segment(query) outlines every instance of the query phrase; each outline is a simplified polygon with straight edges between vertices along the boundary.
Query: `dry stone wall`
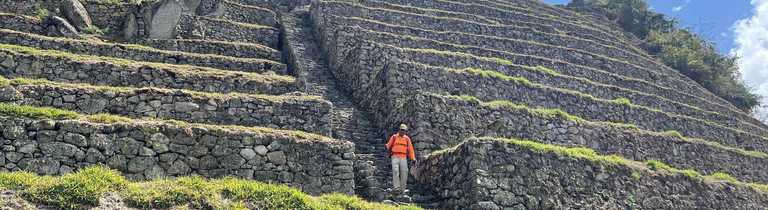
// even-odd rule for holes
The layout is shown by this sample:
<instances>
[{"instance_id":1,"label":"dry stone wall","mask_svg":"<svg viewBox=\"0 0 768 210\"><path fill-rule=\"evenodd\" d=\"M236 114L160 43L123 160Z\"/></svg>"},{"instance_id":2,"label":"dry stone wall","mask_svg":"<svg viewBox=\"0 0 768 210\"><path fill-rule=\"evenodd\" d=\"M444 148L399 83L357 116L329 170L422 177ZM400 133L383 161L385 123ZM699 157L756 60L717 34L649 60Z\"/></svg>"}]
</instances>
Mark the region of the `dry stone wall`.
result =
<instances>
[{"instance_id":1,"label":"dry stone wall","mask_svg":"<svg viewBox=\"0 0 768 210\"><path fill-rule=\"evenodd\" d=\"M24 16L13 14L4 13L0 12L0 28L12 29L29 33L43 34L46 33L45 28L40 19L33 17L28 16Z\"/></svg>"},{"instance_id":2,"label":"dry stone wall","mask_svg":"<svg viewBox=\"0 0 768 210\"><path fill-rule=\"evenodd\" d=\"M559 112L501 103L482 103L477 101L465 100L458 97L424 94L400 101L403 105L390 114L390 123L405 122L413 125L410 132L416 148L420 154L425 154L457 145L469 137L480 136L533 139L547 144L574 145L592 148L602 154L617 154L635 160L659 160L680 168L693 168L704 173L727 172L744 180L753 180L765 183L768 179L768 174L753 162L767 162L765 153L752 154L737 148L766 148L768 144L764 141L734 141L734 139L715 139L719 144L705 140L684 138L675 133L661 133L651 132L619 124L600 122L593 122L576 119ZM735 145L730 147L722 145Z\"/></svg>"},{"instance_id":3,"label":"dry stone wall","mask_svg":"<svg viewBox=\"0 0 768 210\"><path fill-rule=\"evenodd\" d=\"M278 26L277 14L271 10L255 6L245 5L235 2L227 0L224 0L219 3L216 10L207 16L214 16L218 18L223 19L239 22L246 23L256 24L275 27Z\"/></svg>"},{"instance_id":4,"label":"dry stone wall","mask_svg":"<svg viewBox=\"0 0 768 210\"><path fill-rule=\"evenodd\" d=\"M554 209L573 208L596 209L691 209L703 207L717 209L764 209L768 201L768 193L745 185L719 181L704 181L699 177L690 177L679 173L651 170L641 165L628 165L600 160L592 160L582 157L575 157L546 150L541 151L522 144L508 143L503 140L481 139L471 139L454 149L431 156L419 166L426 185L439 189L441 198L446 200L441 207L445 209Z\"/></svg>"},{"instance_id":5,"label":"dry stone wall","mask_svg":"<svg viewBox=\"0 0 768 210\"><path fill-rule=\"evenodd\" d=\"M135 179L159 178L167 176L186 176L192 174L210 177L234 176L268 182L282 183L299 188L306 192L314 194L335 192L351 194L354 188L352 165L354 148L352 143L294 132L263 129L244 129L198 125L178 125L161 122L139 121L125 123L103 124L71 120L35 120L0 116L0 126L2 133L0 140L4 150L0 155L0 170L27 170L46 175L58 175L95 164L103 164L123 172L127 177Z\"/></svg>"},{"instance_id":6,"label":"dry stone wall","mask_svg":"<svg viewBox=\"0 0 768 210\"><path fill-rule=\"evenodd\" d=\"M208 39L222 41L259 43L270 47L277 48L279 40L278 31L276 28L265 26L232 22L230 21L199 16L187 15L183 14L177 26L176 31L179 37L187 39Z\"/></svg>"},{"instance_id":7,"label":"dry stone wall","mask_svg":"<svg viewBox=\"0 0 768 210\"><path fill-rule=\"evenodd\" d=\"M48 37L4 29L0 29L0 43L9 44L14 44L43 49L66 51L72 53L125 58L130 58L139 61L192 65L215 68L227 70L262 73L270 71L281 74L287 74L287 69L286 65L275 61L259 59L248 59L236 58L213 55L205 55L167 51L132 45L115 44L95 41Z\"/></svg>"},{"instance_id":8,"label":"dry stone wall","mask_svg":"<svg viewBox=\"0 0 768 210\"><path fill-rule=\"evenodd\" d=\"M730 128L760 132L764 132L763 128L732 117L680 105L669 107L675 103L644 95L643 98L631 97L636 91L624 96L617 87L608 87L598 90L589 87L593 83L583 83L569 90L533 84L520 80L516 81L499 76L490 76L472 69L450 69L421 65L412 63L392 62L377 66L374 62L378 60L398 60L395 58L404 58L410 60L419 60L425 56L411 54L407 55L401 54L398 50L372 43L362 41L355 44L368 46L348 50L347 54L356 54L355 59L338 61L345 64L338 67L342 71L355 72L383 78L393 92L399 93L411 91L446 92L476 96L482 100L510 99L532 106L538 106L550 108L559 108L586 118L601 121L626 122L656 130L684 130L667 123L676 122L683 124L701 124L701 129L708 130L707 126L713 126L726 132ZM433 55L423 60L433 60L435 64L462 60ZM522 75L528 80L541 81L543 77L553 77L546 73ZM621 104L612 100L621 97L628 97L633 104L641 104L649 107L640 107L629 104ZM499 72L514 76L518 72L531 72L518 67L513 70L503 70ZM546 85L556 85L571 81L571 79L560 79L565 81L542 83ZM583 89L583 93L569 91ZM603 98L598 100L591 95ZM493 88L498 91L486 91ZM662 107L662 111L654 110ZM685 130L693 128L686 126ZM410 81L420 81L415 83Z\"/></svg>"},{"instance_id":9,"label":"dry stone wall","mask_svg":"<svg viewBox=\"0 0 768 210\"><path fill-rule=\"evenodd\" d=\"M246 58L262 58L277 61L281 61L282 56L280 52L272 48L257 44L249 43L238 43L209 40L191 39L147 39L139 42L140 44L166 50L187 52L205 54L217 54L227 56Z\"/></svg>"},{"instance_id":10,"label":"dry stone wall","mask_svg":"<svg viewBox=\"0 0 768 210\"><path fill-rule=\"evenodd\" d=\"M630 122L654 131L676 130L688 136L704 138L735 147L766 152L768 148L749 144L741 144L737 142L751 142L759 144L766 141L763 137L704 121L631 106L608 101L599 102L590 97L580 96L569 91L537 92L548 88L531 89L523 82L508 81L503 79L496 79L492 82L480 75L449 73L451 77L445 76L447 70L439 70L440 75L434 74L434 70L418 66L399 66L396 56L387 55L385 50L381 50L370 44L360 44L353 35L338 35L327 43L328 54L331 59L331 66L336 76L350 82L345 83L346 87L364 106L372 111L379 122L387 122L391 124L380 123L381 128L392 127L405 119L394 117L403 110L415 109L403 99L422 91L443 92L443 93L476 95L481 98L490 99L508 99L533 107L549 107L559 108L586 118L598 121ZM360 45L356 47L350 46L347 42ZM409 122L418 124L422 119ZM432 106L424 103L415 106ZM514 89L515 85L523 89ZM575 102L568 98L580 100ZM749 128L750 124L742 124ZM749 132L757 132L755 128ZM499 91L486 91L490 89Z\"/></svg>"},{"instance_id":11,"label":"dry stone wall","mask_svg":"<svg viewBox=\"0 0 768 210\"><path fill-rule=\"evenodd\" d=\"M181 120L198 123L251 126L256 126L304 131L326 135L331 133L331 103L315 97L303 96L273 96L240 94L236 95L220 95L178 90L147 88L136 89L128 88L123 89L82 85L68 85L57 83L43 84L13 84L0 89L3 94L0 98L0 102L11 102L42 107L50 107L66 109L88 114L107 113L136 118L147 117Z\"/></svg>"},{"instance_id":12,"label":"dry stone wall","mask_svg":"<svg viewBox=\"0 0 768 210\"><path fill-rule=\"evenodd\" d=\"M388 23L439 31L453 31L472 34L481 34L486 36L507 37L558 46L565 46L572 49L578 49L603 55L614 55L620 52L613 52L620 49L607 48L615 51L600 51L601 45L594 43L587 43L586 41L553 35L545 35L509 29L499 26L486 25L474 23L456 19L444 19L428 16L411 14L389 10L383 10L358 6L353 4L331 1L317 1L313 6L313 20L324 28L335 24L346 25L342 23L330 22L323 16L330 16L334 15L367 18ZM676 88L682 91L706 97L710 100L726 105L730 105L722 99L707 91L702 87L673 70L657 64L648 64L642 66L655 66L660 67L649 70L633 64L627 63L633 69L638 69L642 71L626 71L622 72L645 80L659 82L665 86ZM601 64L601 66L611 70L620 69Z\"/></svg>"},{"instance_id":13,"label":"dry stone wall","mask_svg":"<svg viewBox=\"0 0 768 210\"><path fill-rule=\"evenodd\" d=\"M130 62L123 60L76 56L72 57L57 55L57 51L50 54L36 54L4 49L0 49L0 72L2 76L14 78L16 77L43 78L54 81L87 83L92 84L106 84L116 86L175 88L219 93L234 92L272 94L277 95L296 91L297 87L293 78L274 75L259 75L252 73L227 72L219 70L197 67L153 64L136 62Z\"/></svg>"}]
</instances>

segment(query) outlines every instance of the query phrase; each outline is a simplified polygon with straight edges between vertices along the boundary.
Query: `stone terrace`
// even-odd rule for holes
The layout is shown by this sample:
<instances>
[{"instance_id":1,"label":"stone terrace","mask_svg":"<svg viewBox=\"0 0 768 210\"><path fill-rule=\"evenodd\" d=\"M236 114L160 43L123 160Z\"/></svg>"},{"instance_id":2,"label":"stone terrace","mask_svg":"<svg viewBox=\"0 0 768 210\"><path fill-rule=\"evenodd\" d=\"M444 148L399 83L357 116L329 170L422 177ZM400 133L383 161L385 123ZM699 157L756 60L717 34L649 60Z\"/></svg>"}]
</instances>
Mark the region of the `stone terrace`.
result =
<instances>
[{"instance_id":1,"label":"stone terrace","mask_svg":"<svg viewBox=\"0 0 768 210\"><path fill-rule=\"evenodd\" d=\"M0 155L0 170L29 170L48 175L64 174L92 164L104 164L121 171L132 179L148 179L166 176L201 175L208 177L234 176L291 185L313 194L336 192L350 194L355 193L355 147L347 138L331 139L339 110L324 95L306 91L305 79L297 80L282 51L279 13L267 5L236 1L203 1L198 5L180 4L176 1L145 1L139 4L98 1L81 1L86 11L92 15L92 25L105 31L104 37L79 29L79 36L62 37L56 32L67 28L50 22L36 11L44 10L71 21L64 12L56 13L63 2L2 0L0 8L0 88L0 104L7 108L2 115L3 151ZM37 107L50 107L73 112L80 116L73 119L44 119L7 111L46 109Z\"/></svg>"},{"instance_id":2,"label":"stone terrace","mask_svg":"<svg viewBox=\"0 0 768 210\"><path fill-rule=\"evenodd\" d=\"M693 208L699 206L748 209L765 207L765 193L744 182L768 183L768 127L632 45L633 41L608 23L594 21L582 15L533 0L369 0L365 1L297 0L102 1L0 0L0 171L30 170L40 174L59 175L94 164L105 164L136 180L168 176L199 175L210 177L233 176L291 185L313 194L339 192L379 201L387 199L435 208L476 209L523 208ZM382 146L393 128L400 123L408 123L421 163L419 184L411 184L413 197L393 196L385 190L391 185L389 158ZM61 9L73 6L90 15L90 21ZM487 137L532 139L538 143L493 139ZM686 195L676 200L666 193ZM591 148L567 150L559 146ZM734 197L747 199L737 204Z\"/></svg>"},{"instance_id":3,"label":"stone terrace","mask_svg":"<svg viewBox=\"0 0 768 210\"><path fill-rule=\"evenodd\" d=\"M768 127L708 91L693 81L631 46L625 38L601 23L587 22L577 14L525 0L499 1L430 0L426 1L375 0L356 3L345 1L314 1L311 8L312 20L333 74L361 105L369 111L380 128L388 128L403 122L412 125L411 135L421 155L458 145L466 139L475 136L528 138L548 144L589 147L601 154L616 154L638 161L659 160L675 167L697 170L705 174L728 173L740 180L765 183L768 178L755 163L768 161ZM488 9L487 5L497 6L505 9ZM434 183L432 190L444 183Z\"/></svg>"},{"instance_id":4,"label":"stone terrace","mask_svg":"<svg viewBox=\"0 0 768 210\"><path fill-rule=\"evenodd\" d=\"M587 150L570 149L511 139L473 138L454 148L431 155L419 169L424 176L430 178L422 180L425 184L442 190L442 197L446 200L440 208L445 209L555 209L572 208L595 209L684 209L705 207L719 209L762 209L768 201L768 193L761 187L732 180L728 177L720 176L702 176L693 171L684 171L668 167L656 162L641 163L614 157L597 155Z\"/></svg>"}]
</instances>

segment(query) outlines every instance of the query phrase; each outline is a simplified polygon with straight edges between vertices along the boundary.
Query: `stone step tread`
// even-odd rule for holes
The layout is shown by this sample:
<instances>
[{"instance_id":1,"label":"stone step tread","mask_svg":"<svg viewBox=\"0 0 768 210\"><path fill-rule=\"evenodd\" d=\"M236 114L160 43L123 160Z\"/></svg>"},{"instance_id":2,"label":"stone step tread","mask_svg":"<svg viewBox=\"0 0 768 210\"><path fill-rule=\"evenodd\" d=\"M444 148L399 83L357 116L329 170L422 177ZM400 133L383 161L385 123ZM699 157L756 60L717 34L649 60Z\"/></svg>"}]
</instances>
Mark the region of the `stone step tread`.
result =
<instances>
[{"instance_id":1,"label":"stone step tread","mask_svg":"<svg viewBox=\"0 0 768 210\"><path fill-rule=\"evenodd\" d=\"M5 29L0 29L0 43L10 44L33 47L40 49L57 50L78 54L111 57L140 61L166 63L173 64L193 65L205 67L217 68L226 70L263 73L270 71L282 74L287 74L287 69L286 65L272 60L248 58L240 58L218 55L202 54L162 50L138 45L120 44L104 42L99 40L88 40L51 37L21 32Z\"/></svg>"}]
</instances>

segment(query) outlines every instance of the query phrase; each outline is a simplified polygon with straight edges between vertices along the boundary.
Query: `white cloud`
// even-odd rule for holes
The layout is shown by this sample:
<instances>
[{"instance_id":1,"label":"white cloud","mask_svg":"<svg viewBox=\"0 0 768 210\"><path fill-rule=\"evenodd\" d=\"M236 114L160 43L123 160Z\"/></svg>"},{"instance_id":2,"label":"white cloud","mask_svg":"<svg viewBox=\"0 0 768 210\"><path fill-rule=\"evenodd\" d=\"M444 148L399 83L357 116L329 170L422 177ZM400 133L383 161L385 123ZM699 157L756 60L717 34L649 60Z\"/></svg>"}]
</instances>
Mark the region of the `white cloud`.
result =
<instances>
[{"instance_id":1,"label":"white cloud","mask_svg":"<svg viewBox=\"0 0 768 210\"><path fill-rule=\"evenodd\" d=\"M680 5L682 6L673 7L672 10L673 12L677 12L682 10L684 7L685 6Z\"/></svg>"},{"instance_id":2,"label":"white cloud","mask_svg":"<svg viewBox=\"0 0 768 210\"><path fill-rule=\"evenodd\" d=\"M768 106L768 0L752 0L751 4L754 6L753 16L742 20L737 21L734 25L735 39L736 46L731 52L741 57L738 62L742 78L747 85L754 88L756 92L764 97L762 104ZM759 118L763 118L765 123L768 118L768 107L764 106L756 112Z\"/></svg>"}]
</instances>

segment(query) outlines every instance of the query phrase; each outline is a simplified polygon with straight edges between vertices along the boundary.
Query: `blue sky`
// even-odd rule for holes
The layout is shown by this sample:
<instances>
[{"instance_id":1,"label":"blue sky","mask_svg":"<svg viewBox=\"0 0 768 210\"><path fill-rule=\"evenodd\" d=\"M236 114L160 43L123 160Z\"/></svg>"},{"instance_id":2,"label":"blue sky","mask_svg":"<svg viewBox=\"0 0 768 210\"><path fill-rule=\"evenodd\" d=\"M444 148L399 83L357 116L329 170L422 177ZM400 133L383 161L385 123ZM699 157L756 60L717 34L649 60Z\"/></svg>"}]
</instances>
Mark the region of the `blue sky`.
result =
<instances>
[{"instance_id":1,"label":"blue sky","mask_svg":"<svg viewBox=\"0 0 768 210\"><path fill-rule=\"evenodd\" d=\"M714 44L721 53L726 54L733 53L739 56L738 64L741 79L753 92L762 96L761 107L755 110L754 115L768 124L768 61L768 11L768 0L646 0L654 11L673 17L679 20L682 26L690 29ZM571 0L543 0L552 4L566 4Z\"/></svg>"},{"instance_id":2,"label":"blue sky","mask_svg":"<svg viewBox=\"0 0 768 210\"><path fill-rule=\"evenodd\" d=\"M742 19L749 18L752 14L753 7L750 3L750 0L646 0L654 11L673 17L677 18L680 22L682 26L689 28L709 41L714 42L716 46L721 53L728 53L735 47L734 38L733 26L735 22ZM571 0L546 0L544 1L553 4L567 4Z\"/></svg>"}]
</instances>

